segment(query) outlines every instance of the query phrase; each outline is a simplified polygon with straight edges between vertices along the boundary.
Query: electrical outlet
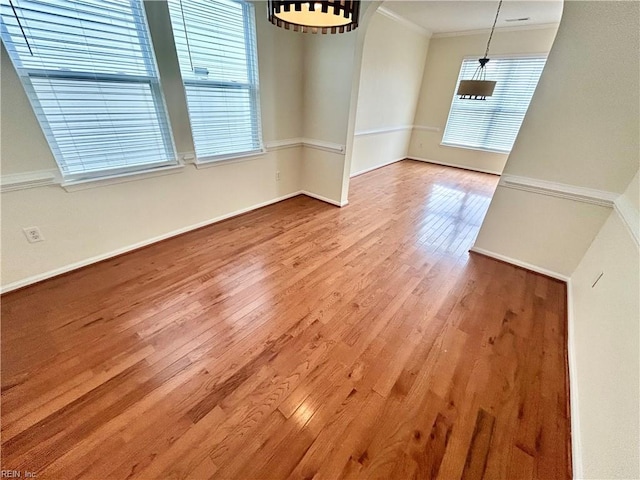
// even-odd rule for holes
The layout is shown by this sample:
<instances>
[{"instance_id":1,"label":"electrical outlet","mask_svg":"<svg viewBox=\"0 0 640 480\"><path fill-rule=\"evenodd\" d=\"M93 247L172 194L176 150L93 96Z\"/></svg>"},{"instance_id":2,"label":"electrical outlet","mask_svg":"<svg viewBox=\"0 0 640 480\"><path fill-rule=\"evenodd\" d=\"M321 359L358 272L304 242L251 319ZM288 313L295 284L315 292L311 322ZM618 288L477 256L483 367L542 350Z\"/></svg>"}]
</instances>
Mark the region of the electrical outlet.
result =
<instances>
[{"instance_id":1,"label":"electrical outlet","mask_svg":"<svg viewBox=\"0 0 640 480\"><path fill-rule=\"evenodd\" d=\"M276 171L276 181L280 181L280 171Z\"/></svg>"},{"instance_id":2,"label":"electrical outlet","mask_svg":"<svg viewBox=\"0 0 640 480\"><path fill-rule=\"evenodd\" d=\"M41 233L38 227L27 227L29 228L24 228L23 231L29 242L32 243L43 241L44 241L44 238Z\"/></svg>"}]
</instances>

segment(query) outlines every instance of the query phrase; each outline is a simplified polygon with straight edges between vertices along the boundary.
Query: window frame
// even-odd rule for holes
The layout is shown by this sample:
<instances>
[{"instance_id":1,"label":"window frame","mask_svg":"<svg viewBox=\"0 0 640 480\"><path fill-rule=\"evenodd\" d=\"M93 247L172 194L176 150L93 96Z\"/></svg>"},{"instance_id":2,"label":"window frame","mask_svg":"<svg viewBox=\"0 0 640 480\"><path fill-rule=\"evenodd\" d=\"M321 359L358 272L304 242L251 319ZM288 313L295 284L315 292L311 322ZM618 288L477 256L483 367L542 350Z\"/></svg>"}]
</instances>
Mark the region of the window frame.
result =
<instances>
[{"instance_id":1,"label":"window frame","mask_svg":"<svg viewBox=\"0 0 640 480\"><path fill-rule=\"evenodd\" d=\"M175 30L174 33L174 42L178 58L178 67L184 92L184 96L191 127L190 129L194 148L194 165L199 166L204 166L248 160L264 155L266 151L263 135L259 81L258 47L257 36L257 28L255 16L255 6L252 2L245 0L229 0L242 5L244 32L249 32L250 42L246 42L245 49L245 57L247 66L249 82L243 83L233 81L185 79L182 73L182 67L179 60L180 56L175 43ZM189 106L187 86L211 88L221 88L239 90L245 90L249 93L252 121L257 131L258 143L258 148L254 149L216 155L207 155L199 156L196 148L192 114Z\"/></svg>"},{"instance_id":2,"label":"window frame","mask_svg":"<svg viewBox=\"0 0 640 480\"><path fill-rule=\"evenodd\" d=\"M509 155L512 149L506 150L481 146L474 146L445 141L445 136L451 115L452 110L457 96L456 92L461 78L462 69L465 61L473 60L477 62L479 56L466 55L461 60L457 78L455 83L451 102L441 140L440 146L452 148L458 148L476 151L480 151L505 155ZM542 53L507 54L495 55L491 55L489 59L533 59L540 58L544 59L545 63L541 72L541 76L548 59L548 52ZM539 83L539 78L533 91L527 107L527 112L536 89ZM471 102L482 102L482 100L467 100ZM493 116L497 110L491 112Z\"/></svg>"},{"instance_id":3,"label":"window frame","mask_svg":"<svg viewBox=\"0 0 640 480\"><path fill-rule=\"evenodd\" d=\"M142 0L131 0L132 8L137 8L140 15L134 16L140 49L144 52L143 58L147 72L153 72L157 75L136 75L80 71L40 69L24 66L13 42L2 41L17 74L26 92L35 116L46 139L61 177L63 186L133 176L176 168L181 166L177 153L171 124L161 84L160 74L153 46L153 41L148 24L146 11ZM149 86L159 124L166 128L167 136L162 135L162 142L170 158L164 161L126 166L108 167L81 173L65 173L63 167L66 161L60 158L61 152L58 142L49 125L48 120L31 79L48 78L57 80L82 81L101 83L119 83L131 85L145 84ZM3 21L1 23L2 37L10 36ZM146 40L139 37L146 33Z\"/></svg>"}]
</instances>

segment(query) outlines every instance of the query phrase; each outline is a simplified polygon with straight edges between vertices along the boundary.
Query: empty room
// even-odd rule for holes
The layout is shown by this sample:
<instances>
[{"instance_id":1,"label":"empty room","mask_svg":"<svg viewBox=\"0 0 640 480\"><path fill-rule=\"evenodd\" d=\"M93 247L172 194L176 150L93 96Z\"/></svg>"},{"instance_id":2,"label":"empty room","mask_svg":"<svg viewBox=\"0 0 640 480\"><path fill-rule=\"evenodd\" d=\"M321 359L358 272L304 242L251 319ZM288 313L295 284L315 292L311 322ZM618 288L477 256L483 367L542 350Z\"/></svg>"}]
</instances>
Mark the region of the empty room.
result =
<instances>
[{"instance_id":1,"label":"empty room","mask_svg":"<svg viewBox=\"0 0 640 480\"><path fill-rule=\"evenodd\" d=\"M5 478L100 479L640 479L640 1L523 0L413 1L302 0L2 0L0 94L1 477Z\"/></svg>"}]
</instances>

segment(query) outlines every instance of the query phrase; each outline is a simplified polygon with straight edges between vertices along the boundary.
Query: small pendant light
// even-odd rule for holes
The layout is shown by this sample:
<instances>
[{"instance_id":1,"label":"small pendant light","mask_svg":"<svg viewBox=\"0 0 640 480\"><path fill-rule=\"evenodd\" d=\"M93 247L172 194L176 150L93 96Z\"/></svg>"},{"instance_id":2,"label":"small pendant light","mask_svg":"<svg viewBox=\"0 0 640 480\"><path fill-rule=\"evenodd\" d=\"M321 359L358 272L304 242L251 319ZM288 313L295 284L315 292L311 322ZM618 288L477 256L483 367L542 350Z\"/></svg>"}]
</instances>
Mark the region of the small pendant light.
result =
<instances>
[{"instance_id":1,"label":"small pendant light","mask_svg":"<svg viewBox=\"0 0 640 480\"><path fill-rule=\"evenodd\" d=\"M461 99L486 100L487 97L492 95L497 81L486 80L486 75L485 66L491 60L487 57L489 48L502 3L502 0L500 0L497 11L488 41L484 57L478 60L480 65L475 72L470 80L461 80L457 92Z\"/></svg>"},{"instance_id":2,"label":"small pendant light","mask_svg":"<svg viewBox=\"0 0 640 480\"><path fill-rule=\"evenodd\" d=\"M279 27L295 31L317 33L342 33L354 30L358 27L360 0L311 0L307 1L293 0L268 0L268 18L270 22Z\"/></svg>"}]
</instances>

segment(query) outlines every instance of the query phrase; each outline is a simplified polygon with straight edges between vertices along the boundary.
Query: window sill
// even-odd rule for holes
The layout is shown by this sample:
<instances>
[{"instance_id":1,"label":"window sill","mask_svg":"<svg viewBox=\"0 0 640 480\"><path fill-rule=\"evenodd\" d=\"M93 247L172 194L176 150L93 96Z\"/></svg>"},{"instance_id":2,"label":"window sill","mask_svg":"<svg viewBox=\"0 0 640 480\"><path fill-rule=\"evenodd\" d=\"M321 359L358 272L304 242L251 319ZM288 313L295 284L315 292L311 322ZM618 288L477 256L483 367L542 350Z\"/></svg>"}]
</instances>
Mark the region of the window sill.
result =
<instances>
[{"instance_id":1,"label":"window sill","mask_svg":"<svg viewBox=\"0 0 640 480\"><path fill-rule=\"evenodd\" d=\"M197 160L194 165L197 169L201 169L232 164L254 160L263 157L267 153L264 148L260 150L248 153L222 157L217 157L201 159Z\"/></svg>"},{"instance_id":2,"label":"window sill","mask_svg":"<svg viewBox=\"0 0 640 480\"><path fill-rule=\"evenodd\" d=\"M68 192L74 192L94 188L135 181L150 178L178 173L184 169L185 164L179 164L164 167L156 168L152 170L146 170L88 179L73 181L62 181L61 186Z\"/></svg>"},{"instance_id":3,"label":"window sill","mask_svg":"<svg viewBox=\"0 0 640 480\"><path fill-rule=\"evenodd\" d=\"M450 143L441 142L439 146L447 147L464 149L469 150L480 151L490 153L505 155L509 155L511 151L504 151L486 148L478 147L473 147L465 145Z\"/></svg>"}]
</instances>

